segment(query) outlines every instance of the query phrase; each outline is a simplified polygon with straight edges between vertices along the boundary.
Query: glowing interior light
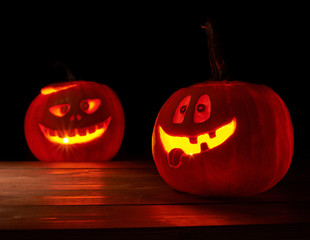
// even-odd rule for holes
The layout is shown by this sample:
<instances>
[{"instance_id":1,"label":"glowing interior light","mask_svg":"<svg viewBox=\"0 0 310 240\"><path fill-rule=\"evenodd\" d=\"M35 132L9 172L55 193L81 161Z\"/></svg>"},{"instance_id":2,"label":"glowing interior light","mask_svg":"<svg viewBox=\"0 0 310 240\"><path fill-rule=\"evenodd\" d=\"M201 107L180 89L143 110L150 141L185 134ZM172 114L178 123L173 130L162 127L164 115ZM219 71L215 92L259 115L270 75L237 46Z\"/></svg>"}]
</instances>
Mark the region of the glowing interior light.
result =
<instances>
[{"instance_id":1,"label":"glowing interior light","mask_svg":"<svg viewBox=\"0 0 310 240\"><path fill-rule=\"evenodd\" d=\"M227 140L235 131L237 124L236 117L231 122L218 128L214 132L213 130L215 136L211 138L209 132L197 136L197 143L190 143L190 139L188 137L172 136L168 134L159 126L159 132L162 143L167 153L169 153L172 149L179 148L183 150L185 154L190 155L196 154L201 152L201 144L206 143L209 149L215 148Z\"/></svg>"},{"instance_id":2,"label":"glowing interior light","mask_svg":"<svg viewBox=\"0 0 310 240\"><path fill-rule=\"evenodd\" d=\"M108 128L111 121L111 116L104 121L100 123L90 126L86 128L86 132L83 136L79 134L80 130L76 129L72 130L70 136L68 135L68 131L64 130L62 132L64 136L60 137L57 130L52 130L46 127L41 124L39 124L41 131L48 140L54 143L61 144L65 144L67 145L72 144L76 144L85 143L96 139L102 136L104 133ZM74 130L75 135L71 134ZM53 132L53 134L50 133Z\"/></svg>"},{"instance_id":3,"label":"glowing interior light","mask_svg":"<svg viewBox=\"0 0 310 240\"><path fill-rule=\"evenodd\" d=\"M71 88L77 86L77 84L69 84L71 85L61 86L48 86L41 89L41 94L46 95L60 91L65 90L69 88Z\"/></svg>"}]
</instances>

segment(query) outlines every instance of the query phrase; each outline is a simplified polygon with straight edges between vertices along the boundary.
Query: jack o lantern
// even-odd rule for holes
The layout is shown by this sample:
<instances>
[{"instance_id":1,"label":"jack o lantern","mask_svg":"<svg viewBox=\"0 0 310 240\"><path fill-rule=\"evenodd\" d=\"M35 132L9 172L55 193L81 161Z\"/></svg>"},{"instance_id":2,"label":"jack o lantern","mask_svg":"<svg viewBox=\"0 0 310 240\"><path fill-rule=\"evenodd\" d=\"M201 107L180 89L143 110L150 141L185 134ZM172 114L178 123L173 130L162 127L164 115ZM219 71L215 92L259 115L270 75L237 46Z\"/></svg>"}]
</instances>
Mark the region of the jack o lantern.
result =
<instances>
[{"instance_id":1,"label":"jack o lantern","mask_svg":"<svg viewBox=\"0 0 310 240\"><path fill-rule=\"evenodd\" d=\"M177 91L166 101L160 110L154 126L152 138L152 151L154 160L160 174L169 185L180 191L207 196L245 196L257 194L271 188L282 179L288 170L292 159L293 149L293 130L289 112L281 98L267 86L237 81L227 81L225 64L219 52L212 26L209 21L202 27L207 31L210 62L213 75L212 79Z\"/></svg>"},{"instance_id":2,"label":"jack o lantern","mask_svg":"<svg viewBox=\"0 0 310 240\"><path fill-rule=\"evenodd\" d=\"M107 161L113 158L118 151L123 138L125 121L122 106L117 96L108 86L94 82L86 81L72 81L63 83L56 83L43 88L38 96L33 101L30 105L27 111L24 124L25 134L28 145L33 154L41 161Z\"/></svg>"}]
</instances>

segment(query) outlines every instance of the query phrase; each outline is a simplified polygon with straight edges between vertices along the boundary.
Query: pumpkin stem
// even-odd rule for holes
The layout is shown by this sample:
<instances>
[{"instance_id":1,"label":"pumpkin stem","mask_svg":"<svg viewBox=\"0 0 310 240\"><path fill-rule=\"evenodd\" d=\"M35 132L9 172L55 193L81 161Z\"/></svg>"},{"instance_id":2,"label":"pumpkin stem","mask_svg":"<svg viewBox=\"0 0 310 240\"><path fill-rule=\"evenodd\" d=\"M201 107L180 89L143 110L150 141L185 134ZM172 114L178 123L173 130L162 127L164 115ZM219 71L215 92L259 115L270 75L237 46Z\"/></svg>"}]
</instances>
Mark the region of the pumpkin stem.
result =
<instances>
[{"instance_id":1,"label":"pumpkin stem","mask_svg":"<svg viewBox=\"0 0 310 240\"><path fill-rule=\"evenodd\" d=\"M227 68L222 56L221 50L220 48L217 34L214 31L214 25L210 19L207 19L207 20L204 25L200 26L205 29L207 36L208 48L209 54L209 58L212 74L212 75L211 79L220 81L223 80L227 80L228 76L227 72Z\"/></svg>"},{"instance_id":2,"label":"pumpkin stem","mask_svg":"<svg viewBox=\"0 0 310 240\"><path fill-rule=\"evenodd\" d=\"M62 62L55 62L54 65L54 67L59 67L63 68L63 71L64 69L66 75L65 78L66 81L72 81L76 80L76 77L75 76L67 65Z\"/></svg>"}]
</instances>

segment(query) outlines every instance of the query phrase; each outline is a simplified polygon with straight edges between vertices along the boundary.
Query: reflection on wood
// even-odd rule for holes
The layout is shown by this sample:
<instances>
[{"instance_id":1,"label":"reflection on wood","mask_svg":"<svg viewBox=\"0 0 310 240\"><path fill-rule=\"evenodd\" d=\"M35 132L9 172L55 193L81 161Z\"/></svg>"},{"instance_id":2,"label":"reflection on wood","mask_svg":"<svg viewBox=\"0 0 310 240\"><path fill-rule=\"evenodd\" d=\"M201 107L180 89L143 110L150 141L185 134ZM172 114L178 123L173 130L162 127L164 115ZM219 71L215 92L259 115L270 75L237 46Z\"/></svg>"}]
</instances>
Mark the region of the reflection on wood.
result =
<instances>
[{"instance_id":1,"label":"reflection on wood","mask_svg":"<svg viewBox=\"0 0 310 240\"><path fill-rule=\"evenodd\" d=\"M112 162L105 163L53 163L31 162L0 162L0 230L11 234L10 230L33 230L46 229L140 229L150 228L152 233L156 229L176 227L203 227L208 228L218 226L220 232L234 225L238 229L242 226L253 226L253 230L261 225L274 229L281 228L292 230L292 226L297 226L299 233L304 235L310 224L310 208L309 177L303 177L299 174L290 174L279 184L271 190L253 197L221 199L196 196L175 191L166 184L159 175L153 163L137 161L127 162ZM189 230L195 232L197 228Z\"/></svg>"}]
</instances>

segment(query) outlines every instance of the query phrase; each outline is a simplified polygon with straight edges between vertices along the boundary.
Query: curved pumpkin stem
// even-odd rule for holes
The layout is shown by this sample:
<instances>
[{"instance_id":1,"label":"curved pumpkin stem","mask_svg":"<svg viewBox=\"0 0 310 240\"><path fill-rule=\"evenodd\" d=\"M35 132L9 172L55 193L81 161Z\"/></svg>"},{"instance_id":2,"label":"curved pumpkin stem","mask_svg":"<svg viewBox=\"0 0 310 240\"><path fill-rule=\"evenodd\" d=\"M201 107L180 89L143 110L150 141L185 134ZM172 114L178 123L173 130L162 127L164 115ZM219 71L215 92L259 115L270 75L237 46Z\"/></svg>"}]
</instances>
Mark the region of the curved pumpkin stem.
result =
<instances>
[{"instance_id":1,"label":"curved pumpkin stem","mask_svg":"<svg viewBox=\"0 0 310 240\"><path fill-rule=\"evenodd\" d=\"M220 48L217 34L214 32L214 28L212 23L210 19L209 19L200 27L204 28L207 34L208 49L209 53L209 58L212 74L212 80L227 80L228 76L227 72L227 68L222 56L221 50Z\"/></svg>"},{"instance_id":2,"label":"curved pumpkin stem","mask_svg":"<svg viewBox=\"0 0 310 240\"><path fill-rule=\"evenodd\" d=\"M72 81L77 80L73 73L72 72L67 65L62 62L55 62L54 65L54 67L62 67L64 70L66 75L65 80L68 81Z\"/></svg>"}]
</instances>

